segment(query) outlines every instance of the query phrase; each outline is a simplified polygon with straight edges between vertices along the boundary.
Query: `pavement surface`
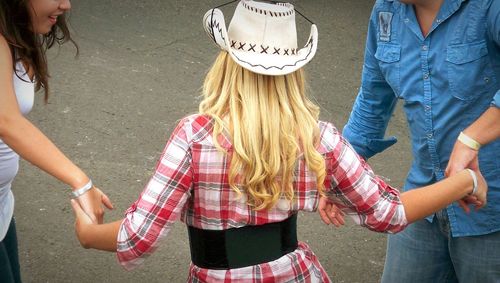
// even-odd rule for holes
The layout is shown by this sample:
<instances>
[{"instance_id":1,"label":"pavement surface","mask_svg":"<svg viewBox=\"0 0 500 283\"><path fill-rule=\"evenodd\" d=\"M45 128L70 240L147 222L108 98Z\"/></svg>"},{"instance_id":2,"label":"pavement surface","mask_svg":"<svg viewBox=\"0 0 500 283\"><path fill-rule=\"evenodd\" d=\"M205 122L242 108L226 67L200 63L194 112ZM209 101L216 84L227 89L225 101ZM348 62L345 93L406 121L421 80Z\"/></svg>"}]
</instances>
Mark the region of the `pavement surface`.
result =
<instances>
[{"instance_id":1,"label":"pavement surface","mask_svg":"<svg viewBox=\"0 0 500 283\"><path fill-rule=\"evenodd\" d=\"M187 114L196 112L203 78L218 51L204 32L201 24L202 16L207 10L224 2L219 0L108 0L74 1L70 21L81 53L75 59L75 49L70 43L49 53L52 94L48 105L44 105L41 92L29 118L45 133L107 193L114 203L116 209L105 214L108 221L119 219L125 210L138 196L152 172L165 142L179 119ZM117 264L114 254L81 248L73 232L74 218L70 207L68 187L24 161L13 188L16 199L15 215L18 227L20 257L24 282L186 282L189 261L189 248L185 225L178 223L158 250L138 269L128 273ZM321 117L342 128L348 117L359 86L366 30L373 1L359 0L298 0L293 2L299 10L319 26L319 46L316 58L306 67L312 95L322 109ZM324 225L317 214L300 214L298 238L310 244L334 282L378 282L383 268L386 236L355 226L350 220L342 229ZM398 108L386 134L399 136L399 143L370 161L375 171L395 186L401 187L411 160L405 119ZM305 43L311 25L298 16L299 46ZM234 4L223 8L228 23L234 9Z\"/></svg>"}]
</instances>

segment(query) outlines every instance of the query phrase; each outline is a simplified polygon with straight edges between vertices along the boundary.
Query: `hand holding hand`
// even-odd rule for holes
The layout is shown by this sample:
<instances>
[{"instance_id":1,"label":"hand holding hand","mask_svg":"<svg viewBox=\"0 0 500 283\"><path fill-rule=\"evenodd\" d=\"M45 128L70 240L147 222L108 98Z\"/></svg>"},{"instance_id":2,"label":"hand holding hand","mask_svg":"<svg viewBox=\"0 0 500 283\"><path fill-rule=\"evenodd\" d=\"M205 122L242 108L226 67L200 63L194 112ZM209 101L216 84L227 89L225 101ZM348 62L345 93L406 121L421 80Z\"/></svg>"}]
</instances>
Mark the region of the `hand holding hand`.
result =
<instances>
[{"instance_id":1,"label":"hand holding hand","mask_svg":"<svg viewBox=\"0 0 500 283\"><path fill-rule=\"evenodd\" d=\"M453 148L447 167L445 171L445 176L449 177L463 170L468 168L476 172L476 174L478 177L478 194L479 192L480 180L485 181L479 170L478 155L478 151L471 148L461 142L457 140ZM484 206L478 198L477 196L470 195L457 202L463 208L466 213L470 213L470 209L468 205L472 204L478 209ZM486 196L484 194L484 200L486 200Z\"/></svg>"},{"instance_id":2,"label":"hand holding hand","mask_svg":"<svg viewBox=\"0 0 500 283\"><path fill-rule=\"evenodd\" d=\"M487 202L487 195L488 187L487 183L485 179L479 170L478 170L476 171L475 171L477 178L477 190L475 194L473 196L478 200L475 204L476 209L479 209L485 206Z\"/></svg>"},{"instance_id":3,"label":"hand holding hand","mask_svg":"<svg viewBox=\"0 0 500 283\"><path fill-rule=\"evenodd\" d=\"M344 218L344 214L334 203L330 202L327 198L322 196L321 198L320 196L320 203L319 201L318 211L323 222L328 225L331 224L336 225L334 226L339 227L345 224Z\"/></svg>"},{"instance_id":4,"label":"hand holding hand","mask_svg":"<svg viewBox=\"0 0 500 283\"><path fill-rule=\"evenodd\" d=\"M95 225L92 219L85 213L80 205L76 200L72 199L71 202L72 208L74 212L75 216L75 231L78 239L82 247L87 248L89 248L87 239L86 235L86 231L91 228L92 225Z\"/></svg>"},{"instance_id":5,"label":"hand holding hand","mask_svg":"<svg viewBox=\"0 0 500 283\"><path fill-rule=\"evenodd\" d=\"M471 148L465 145L461 142L457 140L453 148L447 167L444 174L448 177L453 175L463 170L464 169L469 168L475 171L479 171L478 155L478 151Z\"/></svg>"},{"instance_id":6,"label":"hand holding hand","mask_svg":"<svg viewBox=\"0 0 500 283\"><path fill-rule=\"evenodd\" d=\"M113 206L110 200L101 190L95 187L77 198L79 204L85 213L89 216L93 223L97 223L99 224L103 223L104 211L102 204L109 209L113 209Z\"/></svg>"},{"instance_id":7,"label":"hand holding hand","mask_svg":"<svg viewBox=\"0 0 500 283\"><path fill-rule=\"evenodd\" d=\"M463 208L466 213L470 213L469 205L473 205L475 208L477 210L485 206L487 202L487 195L488 187L486 181L479 170L474 171L476 175L477 181L477 188L476 193L469 195L458 201L459 205Z\"/></svg>"}]
</instances>

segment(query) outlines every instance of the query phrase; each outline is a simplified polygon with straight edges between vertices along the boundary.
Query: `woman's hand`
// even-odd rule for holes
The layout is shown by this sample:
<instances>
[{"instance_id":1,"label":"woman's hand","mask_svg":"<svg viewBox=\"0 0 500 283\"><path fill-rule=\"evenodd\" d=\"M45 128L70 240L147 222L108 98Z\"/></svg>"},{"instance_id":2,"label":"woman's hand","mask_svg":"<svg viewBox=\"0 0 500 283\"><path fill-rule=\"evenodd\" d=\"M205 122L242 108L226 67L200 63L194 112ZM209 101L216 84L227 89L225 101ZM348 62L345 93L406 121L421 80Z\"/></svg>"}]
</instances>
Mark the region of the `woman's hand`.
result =
<instances>
[{"instance_id":1,"label":"woman's hand","mask_svg":"<svg viewBox=\"0 0 500 283\"><path fill-rule=\"evenodd\" d=\"M345 224L344 218L344 214L335 204L331 202L325 197L321 196L318 208L318 211L323 222L328 225L331 224L336 225L334 226L339 227Z\"/></svg>"},{"instance_id":2,"label":"woman's hand","mask_svg":"<svg viewBox=\"0 0 500 283\"><path fill-rule=\"evenodd\" d=\"M479 170L474 170L477 178L477 190L475 194L468 195L462 199L458 201L459 205L463 208L466 213L470 213L469 205L473 205L477 211L478 210L486 205L487 201L487 195L488 187L486 181L483 176Z\"/></svg>"},{"instance_id":3,"label":"woman's hand","mask_svg":"<svg viewBox=\"0 0 500 283\"><path fill-rule=\"evenodd\" d=\"M72 199L71 203L75 216L75 231L78 239L82 247L89 248L88 231L95 225L92 219L85 213L80 205L76 200Z\"/></svg>"},{"instance_id":4,"label":"woman's hand","mask_svg":"<svg viewBox=\"0 0 500 283\"><path fill-rule=\"evenodd\" d=\"M450 158L445 171L445 176L449 177L467 168L475 171L478 176L478 180L481 173L479 172L478 151L470 148L461 142L457 140L454 145ZM482 207L478 200L476 196L467 196L457 202L463 208L466 213L470 213L469 205L472 204L478 209L478 207Z\"/></svg>"},{"instance_id":5,"label":"woman's hand","mask_svg":"<svg viewBox=\"0 0 500 283\"><path fill-rule=\"evenodd\" d=\"M474 171L477 177L477 190L475 194L469 197L477 199L476 200L476 202L472 204L474 204L476 209L479 209L487 205L487 195L488 187L487 183L485 179L479 170L476 170Z\"/></svg>"},{"instance_id":6,"label":"woman's hand","mask_svg":"<svg viewBox=\"0 0 500 283\"><path fill-rule=\"evenodd\" d=\"M113 209L113 206L110 200L101 190L96 187L94 187L79 197L77 198L79 206L90 218L93 223L97 223L99 224L103 223L104 211L102 204L109 209Z\"/></svg>"},{"instance_id":7,"label":"woman's hand","mask_svg":"<svg viewBox=\"0 0 500 283\"><path fill-rule=\"evenodd\" d=\"M470 148L459 141L456 141L449 159L445 173L446 176L449 177L463 170L464 169L469 168L476 171L479 170L478 151Z\"/></svg>"}]
</instances>

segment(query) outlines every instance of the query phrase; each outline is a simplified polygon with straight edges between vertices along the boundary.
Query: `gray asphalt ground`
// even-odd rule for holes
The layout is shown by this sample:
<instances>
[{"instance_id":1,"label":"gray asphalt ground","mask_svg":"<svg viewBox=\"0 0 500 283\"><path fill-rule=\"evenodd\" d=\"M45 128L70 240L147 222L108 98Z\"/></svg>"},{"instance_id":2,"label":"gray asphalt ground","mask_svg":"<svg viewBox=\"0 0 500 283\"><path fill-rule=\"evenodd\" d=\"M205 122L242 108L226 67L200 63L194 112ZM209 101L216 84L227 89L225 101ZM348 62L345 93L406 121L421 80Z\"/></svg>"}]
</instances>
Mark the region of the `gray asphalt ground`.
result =
<instances>
[{"instance_id":1,"label":"gray asphalt ground","mask_svg":"<svg viewBox=\"0 0 500 283\"><path fill-rule=\"evenodd\" d=\"M150 176L165 142L179 119L187 114L196 112L203 78L218 51L203 31L201 20L207 9L225 2L218 0L195 1L191 0L93 0L75 1L70 19L80 50L79 58L74 58L75 50L70 44L49 53L52 94L48 105L43 105L41 93L29 118L37 125L109 195L116 208L106 214L107 221L118 219L139 194ZM70 207L68 187L27 163L23 162L13 188L16 199L15 216L17 220L22 273L24 282L186 282L189 261L189 250L185 225L178 223L160 248L138 269L127 273L117 264L114 254L80 248L73 231L73 215ZM312 94L322 109L321 118L335 123L341 129L348 117L359 86L366 28L373 1L361 0L297 0L292 3L319 26L319 48L315 59L307 67ZM383 268L385 249L385 236L355 226L351 221L340 229L323 225L317 214L301 214L299 218L299 238L309 243L335 282L378 282ZM411 159L405 121L398 108L387 133L399 136L398 144L370 161L375 171L384 176L395 186L401 186ZM305 43L310 24L298 16L299 44ZM235 5L223 8L228 23Z\"/></svg>"}]
</instances>

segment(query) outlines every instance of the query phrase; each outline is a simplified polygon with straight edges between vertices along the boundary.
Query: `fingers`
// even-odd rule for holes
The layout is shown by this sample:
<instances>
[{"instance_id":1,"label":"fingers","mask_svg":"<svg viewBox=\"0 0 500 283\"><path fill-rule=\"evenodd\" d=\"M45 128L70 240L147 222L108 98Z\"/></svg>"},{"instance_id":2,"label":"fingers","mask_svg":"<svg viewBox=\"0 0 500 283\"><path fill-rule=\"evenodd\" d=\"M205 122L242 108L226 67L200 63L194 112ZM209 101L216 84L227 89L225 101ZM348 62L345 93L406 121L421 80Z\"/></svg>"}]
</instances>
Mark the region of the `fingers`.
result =
<instances>
[{"instance_id":1,"label":"fingers","mask_svg":"<svg viewBox=\"0 0 500 283\"><path fill-rule=\"evenodd\" d=\"M332 224L334 224L334 226L339 227L345 224L344 219L344 215L342 211L335 207L335 209L329 212L328 216ZM333 204L332 206L334 206Z\"/></svg>"},{"instance_id":2,"label":"fingers","mask_svg":"<svg viewBox=\"0 0 500 283\"><path fill-rule=\"evenodd\" d=\"M90 216L85 212L80 204L77 200L73 199L71 199L71 203L74 214L77 220L88 224L95 223L91 216Z\"/></svg>"},{"instance_id":3,"label":"fingers","mask_svg":"<svg viewBox=\"0 0 500 283\"><path fill-rule=\"evenodd\" d=\"M80 218L83 214L87 215L85 213L78 202L76 200L72 199L71 200L71 204L74 214L76 218Z\"/></svg>"},{"instance_id":4,"label":"fingers","mask_svg":"<svg viewBox=\"0 0 500 283\"><path fill-rule=\"evenodd\" d=\"M326 225L332 224L337 227L339 227L345 224L344 217L344 213L334 204L330 202L323 198L321 198L320 201L318 208L319 213L322 220Z\"/></svg>"},{"instance_id":5,"label":"fingers","mask_svg":"<svg viewBox=\"0 0 500 283\"><path fill-rule=\"evenodd\" d=\"M91 219L92 223L99 223L98 218L97 216L92 213L87 215L89 216L88 217ZM101 222L102 224L102 221Z\"/></svg>"},{"instance_id":6,"label":"fingers","mask_svg":"<svg viewBox=\"0 0 500 283\"><path fill-rule=\"evenodd\" d=\"M470 209L467 204L464 200L458 200L458 203L461 208L465 211L465 213L469 214L470 213Z\"/></svg>"},{"instance_id":7,"label":"fingers","mask_svg":"<svg viewBox=\"0 0 500 283\"><path fill-rule=\"evenodd\" d=\"M103 193L102 192L101 198L102 202L108 209L112 209L114 208L113 205L110 200L108 196Z\"/></svg>"},{"instance_id":8,"label":"fingers","mask_svg":"<svg viewBox=\"0 0 500 283\"><path fill-rule=\"evenodd\" d=\"M327 225L331 224L331 223L328 216L327 215L326 210L328 205L324 199L325 198L321 197L320 200L319 204L318 209L320 216L320 217L325 224Z\"/></svg>"}]
</instances>

